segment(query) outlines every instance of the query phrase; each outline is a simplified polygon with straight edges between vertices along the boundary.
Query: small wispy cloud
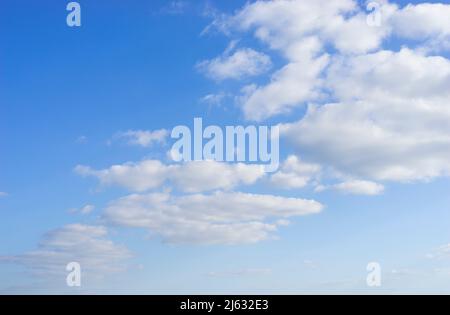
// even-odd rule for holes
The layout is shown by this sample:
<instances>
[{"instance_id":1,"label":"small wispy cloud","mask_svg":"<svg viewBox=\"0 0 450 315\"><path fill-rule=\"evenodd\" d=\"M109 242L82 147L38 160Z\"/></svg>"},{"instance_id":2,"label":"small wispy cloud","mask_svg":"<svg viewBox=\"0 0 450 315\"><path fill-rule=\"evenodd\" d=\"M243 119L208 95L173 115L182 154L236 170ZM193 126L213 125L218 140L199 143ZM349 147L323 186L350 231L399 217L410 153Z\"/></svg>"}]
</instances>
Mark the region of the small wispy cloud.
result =
<instances>
[{"instance_id":1,"label":"small wispy cloud","mask_svg":"<svg viewBox=\"0 0 450 315\"><path fill-rule=\"evenodd\" d=\"M69 210L69 213L75 214L79 214L86 215L91 213L95 210L95 206L91 205L86 205L79 209L77 208L73 208Z\"/></svg>"},{"instance_id":2,"label":"small wispy cloud","mask_svg":"<svg viewBox=\"0 0 450 315\"><path fill-rule=\"evenodd\" d=\"M113 138L113 140L125 140L127 144L132 145L140 146L146 148L158 143L160 144L164 143L169 135L169 131L165 129L162 129L153 131L143 130L131 130L124 132L120 132L116 134Z\"/></svg>"},{"instance_id":3,"label":"small wispy cloud","mask_svg":"<svg viewBox=\"0 0 450 315\"><path fill-rule=\"evenodd\" d=\"M338 184L326 186L321 185L316 187L316 192L320 192L328 190L333 190L345 194L357 195L376 196L382 194L386 188L382 185L374 182L362 180L350 180Z\"/></svg>"},{"instance_id":4,"label":"small wispy cloud","mask_svg":"<svg viewBox=\"0 0 450 315\"><path fill-rule=\"evenodd\" d=\"M88 138L85 136L79 136L76 140L75 142L78 144L84 144L88 142Z\"/></svg>"},{"instance_id":5,"label":"small wispy cloud","mask_svg":"<svg viewBox=\"0 0 450 315\"><path fill-rule=\"evenodd\" d=\"M179 15L184 14L189 7L190 5L188 1L179 0L175 1L171 1L159 11L163 14L174 15Z\"/></svg>"},{"instance_id":6,"label":"small wispy cloud","mask_svg":"<svg viewBox=\"0 0 450 315\"><path fill-rule=\"evenodd\" d=\"M214 59L202 61L197 64L197 69L209 77L217 81L221 81L229 79L239 80L248 77L257 76L269 70L272 66L272 62L269 56L249 48L243 48L231 53L229 47L224 54Z\"/></svg>"},{"instance_id":7,"label":"small wispy cloud","mask_svg":"<svg viewBox=\"0 0 450 315\"><path fill-rule=\"evenodd\" d=\"M218 93L212 94L208 94L201 98L200 102L207 105L210 107L221 107L227 98L231 97L230 96L229 94L222 92Z\"/></svg>"},{"instance_id":8,"label":"small wispy cloud","mask_svg":"<svg viewBox=\"0 0 450 315\"><path fill-rule=\"evenodd\" d=\"M3 198L8 196L9 194L5 192L0 192L0 198Z\"/></svg>"}]
</instances>

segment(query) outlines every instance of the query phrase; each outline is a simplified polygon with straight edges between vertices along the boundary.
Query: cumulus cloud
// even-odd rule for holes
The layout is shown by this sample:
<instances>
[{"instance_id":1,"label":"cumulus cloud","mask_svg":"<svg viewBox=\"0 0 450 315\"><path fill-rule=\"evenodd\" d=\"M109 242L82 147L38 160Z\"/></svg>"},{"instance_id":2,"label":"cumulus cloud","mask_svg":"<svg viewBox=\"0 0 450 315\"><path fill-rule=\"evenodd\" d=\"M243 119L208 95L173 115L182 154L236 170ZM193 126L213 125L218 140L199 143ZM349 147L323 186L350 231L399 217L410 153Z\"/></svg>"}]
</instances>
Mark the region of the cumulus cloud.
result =
<instances>
[{"instance_id":1,"label":"cumulus cloud","mask_svg":"<svg viewBox=\"0 0 450 315\"><path fill-rule=\"evenodd\" d=\"M340 171L361 178L398 181L426 180L439 176L446 176L450 174L450 125L450 110L448 106L450 79L450 61L440 56L424 56L408 49L404 49L398 52L381 51L376 53L342 60L336 63L330 68L328 84L342 102L315 107L310 107L305 117L296 123L282 125L281 132L299 152L324 165L331 166Z\"/></svg>"},{"instance_id":2,"label":"cumulus cloud","mask_svg":"<svg viewBox=\"0 0 450 315\"><path fill-rule=\"evenodd\" d=\"M130 145L134 145L144 147L149 147L155 144L160 143L164 143L169 135L169 131L164 129L152 131L138 130L131 130L124 132L117 133L114 137L114 139L122 139L126 141Z\"/></svg>"},{"instance_id":3,"label":"cumulus cloud","mask_svg":"<svg viewBox=\"0 0 450 315\"><path fill-rule=\"evenodd\" d=\"M297 54L304 57L288 64L273 75L270 83L262 86L252 85L244 87L240 101L245 117L250 120L261 121L273 116L290 112L293 108L306 101L319 98L321 94L319 89L322 85L322 81L319 76L323 69L327 66L329 58L326 54L319 57L314 56L314 46L319 45L314 37L309 39L310 40L295 47Z\"/></svg>"},{"instance_id":4,"label":"cumulus cloud","mask_svg":"<svg viewBox=\"0 0 450 315\"><path fill-rule=\"evenodd\" d=\"M236 13L227 17L220 15L212 24L226 33L251 34L274 51L281 53L288 62L272 76L269 83L261 85L249 85L243 88L243 94L239 101L246 119L260 121L281 114L290 113L293 108L313 102L319 102L323 100L324 79L328 65L333 64L334 60L329 60L328 54L332 51L334 56L352 57L362 55L382 49L384 41L394 35L402 39L422 41L422 52L450 48L449 28L450 5L429 3L407 6L403 8L383 0L377 2L382 5L375 14L379 14L381 23L376 28L367 22L369 12L355 0L322 0L316 1L281 0L277 1L257 1L249 3ZM392 81L400 75L393 75ZM328 48L334 47L334 51Z\"/></svg>"},{"instance_id":5,"label":"cumulus cloud","mask_svg":"<svg viewBox=\"0 0 450 315\"><path fill-rule=\"evenodd\" d=\"M292 46L313 34L319 38L322 43L333 45L342 54L363 54L379 48L383 44L383 40L393 35L403 38L417 40L447 37L450 33L450 5L439 3L410 4L400 9L397 4L384 0L375 1L378 5L376 14L380 17L380 23L375 27L367 23L368 17L372 12L354 0L323 0L313 1L291 0L271 1L255 1L248 4L235 14L226 18L222 16L212 24L222 30L235 31L252 31L254 36L271 47L290 57L289 51Z\"/></svg>"},{"instance_id":6,"label":"cumulus cloud","mask_svg":"<svg viewBox=\"0 0 450 315\"><path fill-rule=\"evenodd\" d=\"M450 5L439 3L422 3L420 4L410 4L395 13L391 18L390 22L396 34L403 37L411 39L419 39L442 38L450 35Z\"/></svg>"},{"instance_id":7,"label":"cumulus cloud","mask_svg":"<svg viewBox=\"0 0 450 315\"><path fill-rule=\"evenodd\" d=\"M300 106L306 102L318 99L323 95L319 92L322 86L321 74L329 63L328 55L325 51L325 47L330 44L343 53L349 52L353 53L358 52L363 53L378 48L382 40L390 31L384 27L376 28L368 26L366 22L366 15L359 10L355 1L349 0L324 0L314 1L281 0L277 1L256 1L248 4L234 15L225 18L221 15L212 23L222 31L253 32L254 36L273 50L279 52L287 59L288 63L276 72L271 78L269 83L261 85L249 85L243 88L243 95L239 99L245 117L250 120L260 121L276 115L288 113L294 108ZM387 14L394 10L395 6L385 5L382 10Z\"/></svg>"},{"instance_id":8,"label":"cumulus cloud","mask_svg":"<svg viewBox=\"0 0 450 315\"><path fill-rule=\"evenodd\" d=\"M210 161L200 161L187 163L181 166L174 166L170 167L169 178L180 190L191 193L214 190L221 189L231 189L240 185L250 185L254 183L265 175L264 167L259 165L249 165L240 163L234 164L229 164Z\"/></svg>"},{"instance_id":9,"label":"cumulus cloud","mask_svg":"<svg viewBox=\"0 0 450 315\"><path fill-rule=\"evenodd\" d=\"M376 53L352 57L336 57L327 74L327 86L340 101L359 100L388 101L392 99L407 100L422 99L430 102L447 100L450 96L449 86L450 82L450 61L444 57L436 56L426 56L408 48L404 48L397 52L383 50Z\"/></svg>"},{"instance_id":10,"label":"cumulus cloud","mask_svg":"<svg viewBox=\"0 0 450 315\"><path fill-rule=\"evenodd\" d=\"M292 155L288 157L281 167L280 171L271 176L270 181L274 186L289 189L293 189L302 188L308 185L318 174L321 170L320 165L307 163L302 161L297 157Z\"/></svg>"},{"instance_id":11,"label":"cumulus cloud","mask_svg":"<svg viewBox=\"0 0 450 315\"><path fill-rule=\"evenodd\" d=\"M309 185L315 186L315 192L322 192L328 190L340 192L345 194L364 195L372 196L380 194L384 192L384 186L380 184L371 181L363 180L348 179L338 184L321 184L321 180L325 180L324 175L324 170L321 165L309 163L303 161L295 155L290 155L283 163L280 170L269 178L271 183L274 187L291 190L303 188ZM343 176L337 172L328 174L328 180L333 180L338 179Z\"/></svg>"},{"instance_id":12,"label":"cumulus cloud","mask_svg":"<svg viewBox=\"0 0 450 315\"><path fill-rule=\"evenodd\" d=\"M285 58L286 64L276 71L267 84L253 84L245 86L239 99L245 119L261 121L277 115L289 113L298 106L307 106L307 114L298 123L284 124L284 134L299 155L352 178L359 178L371 181L404 181L427 180L437 177L450 175L449 146L450 131L449 126L450 70L448 58L431 53L450 47L450 5L435 3L412 4L402 7L387 1L378 1L381 6L376 14L380 15L380 25L373 27L367 23L368 11L355 0L322 0L316 1L281 0L250 2L231 16L218 18L213 24L228 33L251 35ZM385 41L392 38L404 46L395 52L383 49Z\"/></svg>"},{"instance_id":13,"label":"cumulus cloud","mask_svg":"<svg viewBox=\"0 0 450 315\"><path fill-rule=\"evenodd\" d=\"M272 65L270 57L264 54L249 48L244 48L238 50L231 54L227 53L214 59L200 62L197 66L199 70L203 72L212 79L220 81L228 79L241 79L247 77L260 75L270 69L271 65Z\"/></svg>"},{"instance_id":14,"label":"cumulus cloud","mask_svg":"<svg viewBox=\"0 0 450 315\"><path fill-rule=\"evenodd\" d=\"M355 23L351 21L362 19L360 15L361 11L355 1L349 0L321 0L315 1L285 0L277 1L256 1L247 5L240 11L225 22L229 28L246 31L253 31L256 38L266 43L273 49L279 50L290 58L289 50L292 46L297 44L312 34L317 34L321 41L334 43L340 40L338 34L346 30L354 32L350 27L346 27L346 22L358 26L359 37L363 38L372 33L381 31L370 27L365 23ZM343 46L347 49L367 51L376 47L378 43L369 42L366 46L361 48L362 44L354 40L352 48L349 43ZM340 48L338 44L336 48Z\"/></svg>"},{"instance_id":15,"label":"cumulus cloud","mask_svg":"<svg viewBox=\"0 0 450 315\"><path fill-rule=\"evenodd\" d=\"M275 73L268 84L259 86L254 85L245 87L241 99L241 105L246 119L260 121L276 115L290 112L293 108L301 105L306 102L318 99L321 95L320 91L322 84L321 75L329 61L328 55L325 51L325 47L331 44L342 53L363 53L378 48L385 36L389 33L389 29L384 27L376 28L368 26L365 16L353 0L341 0L295 1L282 0L278 1L257 1L249 4L233 16L214 22L214 26L220 24L221 29L227 29L243 32L253 31L254 36L266 44L273 50L280 52L289 62ZM394 10L394 6L385 5L382 12L387 14Z\"/></svg>"},{"instance_id":16,"label":"cumulus cloud","mask_svg":"<svg viewBox=\"0 0 450 315\"><path fill-rule=\"evenodd\" d=\"M272 238L278 227L286 225L286 219L293 217L319 213L324 207L316 201L265 195L248 194L235 192L217 192L211 195L197 194L178 197L172 196L167 193L155 193L140 195L131 195L112 202L104 212L105 219L114 224L131 227L137 227L149 229L152 233L162 238L166 242L173 243L206 244L204 245L219 244L233 245L255 243Z\"/></svg>"},{"instance_id":17,"label":"cumulus cloud","mask_svg":"<svg viewBox=\"0 0 450 315\"><path fill-rule=\"evenodd\" d=\"M322 185L320 182L323 178L323 168L317 164L307 163L303 161L295 155L290 155L282 165L280 171L271 176L270 181L274 187L286 189L297 189L306 187L307 185L311 185L315 186L315 192L321 192L327 190L332 190L346 194L363 195L373 196L378 195L384 192L384 186L380 184L371 181L350 179L337 184ZM339 178L341 176L339 173L335 173L333 177Z\"/></svg>"},{"instance_id":18,"label":"cumulus cloud","mask_svg":"<svg viewBox=\"0 0 450 315\"><path fill-rule=\"evenodd\" d=\"M95 170L86 166L78 166L74 169L79 175L96 177L103 186L120 186L135 192L141 192L162 187L167 182L173 184L181 191L190 193L223 189L231 189L239 185L250 185L254 183L265 175L264 167L260 165L249 165L240 163L234 164L230 164L211 161L196 161L183 164L171 165L166 165L156 160L147 160L137 163L128 163L120 165L115 165L103 170Z\"/></svg>"},{"instance_id":19,"label":"cumulus cloud","mask_svg":"<svg viewBox=\"0 0 450 315\"><path fill-rule=\"evenodd\" d=\"M30 272L34 275L48 277L57 276L65 279L67 263L75 262L80 263L84 277L82 279L87 279L106 275L112 272L116 272L124 270L124 262L132 256L126 248L107 239L107 229L102 226L93 226L77 224L65 226L47 233L40 242L37 249L20 255L12 256L0 256L0 262L7 263L12 263L22 265Z\"/></svg>"},{"instance_id":20,"label":"cumulus cloud","mask_svg":"<svg viewBox=\"0 0 450 315\"><path fill-rule=\"evenodd\" d=\"M114 185L121 186L133 191L143 191L160 187L164 182L167 176L167 167L159 161L155 160L146 160L139 163L128 163L120 165L115 165L103 170L95 170L87 166L82 166L80 165L75 168L75 172L80 175L86 177L90 176L98 179L103 186L112 186Z\"/></svg>"}]
</instances>

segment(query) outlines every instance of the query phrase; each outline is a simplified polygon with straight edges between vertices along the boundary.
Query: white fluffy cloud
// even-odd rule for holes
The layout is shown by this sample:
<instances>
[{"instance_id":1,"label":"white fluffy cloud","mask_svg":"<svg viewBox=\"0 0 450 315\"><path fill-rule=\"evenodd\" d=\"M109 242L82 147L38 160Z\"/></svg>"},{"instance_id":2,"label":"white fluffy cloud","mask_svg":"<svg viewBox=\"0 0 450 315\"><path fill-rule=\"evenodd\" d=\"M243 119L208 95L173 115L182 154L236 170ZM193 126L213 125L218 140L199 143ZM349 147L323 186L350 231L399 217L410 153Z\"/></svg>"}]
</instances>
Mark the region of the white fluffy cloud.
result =
<instances>
[{"instance_id":1,"label":"white fluffy cloud","mask_svg":"<svg viewBox=\"0 0 450 315\"><path fill-rule=\"evenodd\" d=\"M108 186L117 185L133 191L143 191L160 187L164 182L167 176L167 167L159 161L155 160L146 160L139 163L128 163L120 165L115 165L103 170L95 170L89 167L79 165L75 168L75 172L80 175L86 177L91 176L97 178L103 186Z\"/></svg>"},{"instance_id":2,"label":"white fluffy cloud","mask_svg":"<svg viewBox=\"0 0 450 315\"><path fill-rule=\"evenodd\" d=\"M270 82L264 85L251 85L244 87L240 103L246 119L260 121L281 114L289 113L294 108L312 102L322 101L323 81L327 68L330 63L327 52L332 51L334 56L358 56L382 49L384 40L394 35L401 39L405 38L423 42L422 51L436 50L450 47L449 29L450 13L450 5L428 3L408 6L401 8L384 0L377 1L382 5L375 14L380 16L380 24L377 28L367 23L369 12L355 0L323 0L313 1L291 0L280 0L276 1L255 1L248 4L232 16L216 19L212 24L227 32L236 32L240 34L250 33L273 50L279 52L288 62L272 76ZM399 75L392 75L391 80L397 79ZM336 51L328 49L332 46Z\"/></svg>"},{"instance_id":3,"label":"white fluffy cloud","mask_svg":"<svg viewBox=\"0 0 450 315\"><path fill-rule=\"evenodd\" d=\"M424 56L407 49L404 49L397 53L385 51L339 61L330 68L328 84L334 93L342 102L316 107L310 107L305 117L297 123L283 125L282 134L287 137L298 151L326 166L331 166L340 171L361 178L401 181L424 180L450 174L450 124L450 108L447 103L450 98L450 61L442 57Z\"/></svg>"},{"instance_id":4,"label":"white fluffy cloud","mask_svg":"<svg viewBox=\"0 0 450 315\"><path fill-rule=\"evenodd\" d=\"M135 145L145 147L149 147L156 143L164 143L166 140L169 134L168 130L162 129L160 130L151 131L139 130L130 130L125 132L121 132L115 135L114 139L125 139L129 145Z\"/></svg>"},{"instance_id":5,"label":"white fluffy cloud","mask_svg":"<svg viewBox=\"0 0 450 315\"><path fill-rule=\"evenodd\" d=\"M198 194L179 197L172 196L166 193L156 193L141 195L131 195L112 202L105 211L105 219L114 224L123 226L147 228L154 234L159 236L165 241L171 243L210 244L224 244L231 245L256 243L271 238L278 227L287 224L286 218L318 213L323 209L322 205L316 201L265 195L260 195L231 192L217 192L210 195Z\"/></svg>"},{"instance_id":6,"label":"white fluffy cloud","mask_svg":"<svg viewBox=\"0 0 450 315\"><path fill-rule=\"evenodd\" d=\"M274 50L279 52L289 61L286 65L275 73L268 84L259 86L253 85L248 86L243 89L244 93L241 99L241 105L246 119L260 121L276 115L290 112L293 108L301 105L306 102L320 98L322 84L321 75L330 61L325 51L326 45L332 45L339 51L343 53L363 53L378 48L384 38L389 32L389 28L383 27L375 28L368 25L366 21L366 15L361 12L354 0L324 0L314 1L280 0L278 1L257 1L249 4L236 14L226 19L221 21L221 28L242 31L253 31L254 36ZM387 5L383 7L383 13L388 14L395 10L395 6Z\"/></svg>"},{"instance_id":7,"label":"white fluffy cloud","mask_svg":"<svg viewBox=\"0 0 450 315\"><path fill-rule=\"evenodd\" d=\"M321 170L320 165L311 164L301 161L298 157L294 156L289 156L286 160L282 165L280 171L271 176L270 180L274 186L283 188L288 189L293 189L302 188L308 185L318 174Z\"/></svg>"},{"instance_id":8,"label":"white fluffy cloud","mask_svg":"<svg viewBox=\"0 0 450 315\"><path fill-rule=\"evenodd\" d=\"M185 192L191 193L214 190L221 189L231 189L240 185L250 185L254 183L265 175L264 167L259 165L249 165L240 163L236 164L229 164L210 161L203 161L201 162L192 162L179 166L171 166L169 174L169 179L181 190Z\"/></svg>"},{"instance_id":9,"label":"white fluffy cloud","mask_svg":"<svg viewBox=\"0 0 450 315\"><path fill-rule=\"evenodd\" d=\"M397 52L383 50L376 53L351 57L336 57L327 74L327 86L340 101L363 100L372 100L380 103L380 107L390 100L424 100L431 104L435 102L448 100L450 96L450 61L444 57L436 56L426 56L407 48L404 48Z\"/></svg>"},{"instance_id":10,"label":"white fluffy cloud","mask_svg":"<svg viewBox=\"0 0 450 315\"><path fill-rule=\"evenodd\" d=\"M231 54L227 53L214 59L200 62L197 66L199 70L203 72L212 79L220 81L228 79L241 79L246 77L257 76L269 70L272 64L269 56L249 48L243 48L245 49L240 49Z\"/></svg>"},{"instance_id":11,"label":"white fluffy cloud","mask_svg":"<svg viewBox=\"0 0 450 315\"><path fill-rule=\"evenodd\" d=\"M107 229L102 226L94 226L75 224L65 226L59 229L47 233L41 241L37 249L21 255L13 256L0 256L0 262L16 263L24 266L34 275L49 277L50 276L59 276L63 280L65 279L67 263L76 262L80 263L83 274L83 279L102 276L112 272L120 271L124 269L124 262L132 256L126 248L107 239Z\"/></svg>"},{"instance_id":12,"label":"white fluffy cloud","mask_svg":"<svg viewBox=\"0 0 450 315\"><path fill-rule=\"evenodd\" d=\"M321 0L313 1L291 0L279 0L277 1L256 1L247 5L240 11L226 21L227 27L247 31L253 31L256 38L266 43L273 49L279 50L286 56L292 59L292 54L289 53L291 48L314 33L323 42L337 43L336 48L341 48L345 51L355 52L355 50L364 52L379 46L379 40L372 40L367 41L367 37L372 37L374 33L379 33L381 29L373 28L367 25L365 17L361 15L361 11L356 2L352 0ZM342 40L340 33L349 31L353 34L357 33L363 42Z\"/></svg>"},{"instance_id":13,"label":"white fluffy cloud","mask_svg":"<svg viewBox=\"0 0 450 315\"><path fill-rule=\"evenodd\" d=\"M322 71L328 64L328 55L323 55L317 58L314 54L319 44L315 38L311 38L295 47L297 56L304 56L288 64L273 75L269 84L262 86L252 85L246 86L243 90L243 94L240 100L245 117L250 120L261 121L270 117L280 114L288 113L291 109L306 101L318 98L321 94L319 88L322 84L319 76Z\"/></svg>"},{"instance_id":14,"label":"white fluffy cloud","mask_svg":"<svg viewBox=\"0 0 450 315\"><path fill-rule=\"evenodd\" d=\"M450 4L434 3L423 3L415 5L410 4L398 11L391 17L390 22L396 34L403 37L411 39L419 39L442 38L450 35Z\"/></svg>"},{"instance_id":15,"label":"white fluffy cloud","mask_svg":"<svg viewBox=\"0 0 450 315\"><path fill-rule=\"evenodd\" d=\"M368 26L366 9L353 0L318 1L280 0L276 1L253 1L230 17L221 19L221 29L249 33L286 58L286 65L275 73L268 84L245 86L241 102L243 113L247 119L260 121L277 115L290 112L295 107L308 104L309 108L305 117L297 123L285 124L284 133L301 156L354 178L365 178L376 181L405 181L424 180L450 175L450 128L448 123L450 110L448 103L450 99L450 62L445 56L429 55L431 51L450 47L450 4L427 3L407 6L402 8L383 0L379 14L381 24L377 27ZM404 47L398 51L383 50L384 40L392 36L401 43L406 39ZM331 98L334 104L327 104Z\"/></svg>"},{"instance_id":16,"label":"white fluffy cloud","mask_svg":"<svg viewBox=\"0 0 450 315\"><path fill-rule=\"evenodd\" d=\"M315 186L315 192L321 192L327 190L332 190L346 194L363 195L371 196L378 195L384 192L384 186L375 182L363 180L349 179L337 184L328 184L324 185L320 183L324 174L324 170L320 165L316 164L307 163L301 160L296 155L290 155L282 165L280 171L274 174L270 178L271 184L278 188L289 189L297 189L305 187L309 185ZM335 174L327 174L335 176L328 176L329 181L335 177L339 179L341 175L335 171Z\"/></svg>"},{"instance_id":17,"label":"white fluffy cloud","mask_svg":"<svg viewBox=\"0 0 450 315\"><path fill-rule=\"evenodd\" d=\"M325 44L331 44L342 54L359 54L368 52L381 47L384 39L392 35L408 39L421 40L433 38L441 38L450 35L450 4L434 3L410 4L402 8L397 5L386 0L379 0L376 14L380 17L380 24L375 27L367 23L368 16L375 12L368 11L365 4L361 4L354 0L320 0L314 1L292 0L255 1L248 4L234 15L220 21L215 21L215 25L220 24L221 30L253 31L254 36L274 49L281 51L287 58L292 59L291 48L312 34Z\"/></svg>"},{"instance_id":18,"label":"white fluffy cloud","mask_svg":"<svg viewBox=\"0 0 450 315\"><path fill-rule=\"evenodd\" d=\"M147 160L137 163L128 163L120 165L115 165L107 169L101 170L94 170L86 166L77 166L74 171L83 176L92 176L98 179L102 185L109 186L113 185L124 187L132 191L141 192L162 187L167 182L173 184L181 191L190 193L223 189L231 189L239 185L249 185L254 183L265 175L264 167L260 165L249 165L240 163L234 164L230 164L211 161L204 161L192 162L176 165L166 165L156 160Z\"/></svg>"}]
</instances>

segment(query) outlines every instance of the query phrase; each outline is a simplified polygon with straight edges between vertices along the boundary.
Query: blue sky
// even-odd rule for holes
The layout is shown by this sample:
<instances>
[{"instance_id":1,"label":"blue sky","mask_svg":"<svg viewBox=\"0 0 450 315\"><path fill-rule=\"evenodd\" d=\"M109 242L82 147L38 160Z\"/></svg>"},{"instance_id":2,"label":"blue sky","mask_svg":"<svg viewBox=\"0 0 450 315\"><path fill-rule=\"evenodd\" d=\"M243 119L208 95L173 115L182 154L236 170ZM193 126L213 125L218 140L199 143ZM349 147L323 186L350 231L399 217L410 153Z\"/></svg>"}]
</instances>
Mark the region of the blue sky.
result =
<instances>
[{"instance_id":1,"label":"blue sky","mask_svg":"<svg viewBox=\"0 0 450 315\"><path fill-rule=\"evenodd\" d=\"M82 27L67 27L65 2L44 1L28 3L6 0L0 3L0 212L0 293L171 293L448 292L450 272L449 181L450 176L448 110L450 75L449 5L420 5L420 1L379 1L385 5L380 28L358 27L366 13L363 3L344 0L331 1L323 8L333 21L306 22L302 7L313 17L317 10L305 1L256 2L236 1L78 1L82 9ZM245 175L232 166L205 165L201 170L216 166L219 174L201 176L183 164L168 176L170 162L167 153L173 141L159 138L148 145L132 145L137 135L124 132L169 130L178 125L191 126L195 117L202 117L206 125L281 125L281 168L278 174L265 174L245 185ZM232 223L218 220L228 232L221 235L207 219L221 211L234 213L236 209L250 214L256 221L276 227L276 232L251 224L239 214L230 214ZM83 285L79 288L67 288L65 264L82 259ZM378 262L382 267L383 285L377 289L366 286L367 263ZM322 204L320 214L306 208L307 215L280 215L278 211L294 211L306 199ZM180 183L202 186L204 180L219 188L188 191ZM261 218L261 208L241 208L252 203L268 207ZM207 198L204 208L192 196ZM158 161L162 165L143 166L143 161ZM116 174L112 165L121 165L124 173ZM168 181L153 183L162 173ZM194 225L185 229L179 218ZM275 223L280 219L289 219L289 225ZM77 171L77 165L89 168L88 172ZM153 216L167 210L167 218ZM146 189L135 189L143 180ZM202 234L194 226L204 224ZM136 196L150 201L135 201Z\"/></svg>"}]
</instances>

